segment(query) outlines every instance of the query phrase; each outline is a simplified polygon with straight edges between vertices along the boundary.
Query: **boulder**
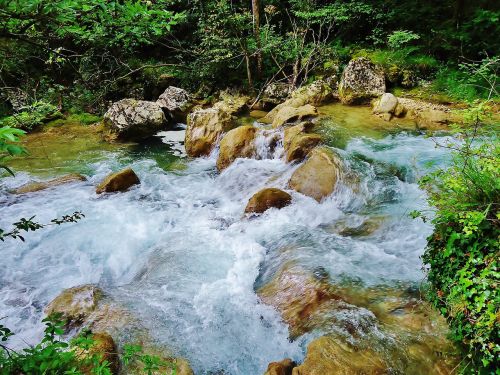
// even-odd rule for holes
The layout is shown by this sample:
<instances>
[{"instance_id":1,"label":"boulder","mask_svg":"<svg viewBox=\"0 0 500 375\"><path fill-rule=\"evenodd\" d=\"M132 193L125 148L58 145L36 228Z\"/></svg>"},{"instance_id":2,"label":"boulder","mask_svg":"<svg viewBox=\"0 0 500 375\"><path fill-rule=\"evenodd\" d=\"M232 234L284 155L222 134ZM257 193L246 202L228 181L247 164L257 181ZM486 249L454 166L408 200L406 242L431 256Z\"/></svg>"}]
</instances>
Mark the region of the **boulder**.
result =
<instances>
[{"instance_id":1,"label":"boulder","mask_svg":"<svg viewBox=\"0 0 500 375\"><path fill-rule=\"evenodd\" d=\"M291 99L297 99L301 100L306 104L310 104L314 106L318 106L326 104L334 100L335 98L331 83L323 80L318 80L310 84L303 86L296 90L291 94Z\"/></svg>"},{"instance_id":2,"label":"boulder","mask_svg":"<svg viewBox=\"0 0 500 375\"><path fill-rule=\"evenodd\" d=\"M315 125L307 122L295 126L286 128L284 132L284 139L283 144L286 155L287 163L296 160L303 160L312 149L322 142L322 138L320 135L312 133L308 133L309 129Z\"/></svg>"},{"instance_id":3,"label":"boulder","mask_svg":"<svg viewBox=\"0 0 500 375\"><path fill-rule=\"evenodd\" d=\"M262 213L271 208L275 208L280 209L290 204L293 198L287 193L279 189L275 188L266 188L261 190L252 196L249 201L245 209L245 213Z\"/></svg>"},{"instance_id":4,"label":"boulder","mask_svg":"<svg viewBox=\"0 0 500 375\"><path fill-rule=\"evenodd\" d=\"M409 118L414 119L419 129L436 130L447 129L449 124L462 121L463 120L460 115L454 114L448 106L412 99L402 98L397 99L403 108L402 116L404 115ZM399 108L395 108L395 113L399 111Z\"/></svg>"},{"instance_id":5,"label":"boulder","mask_svg":"<svg viewBox=\"0 0 500 375\"><path fill-rule=\"evenodd\" d=\"M78 174L69 174L64 176L60 177L47 181L38 182L34 182L28 183L14 190L13 193L18 194L22 194L35 192L58 186L69 183L85 181L87 180L85 176Z\"/></svg>"},{"instance_id":6,"label":"boulder","mask_svg":"<svg viewBox=\"0 0 500 375\"><path fill-rule=\"evenodd\" d=\"M225 134L220 143L220 148L217 163L218 170L221 171L229 166L236 158L249 158L255 156L255 147L254 140L258 129L250 125L241 126L231 130Z\"/></svg>"},{"instance_id":7,"label":"boulder","mask_svg":"<svg viewBox=\"0 0 500 375\"><path fill-rule=\"evenodd\" d=\"M386 364L381 355L368 348L363 349L357 348L332 337L326 336L321 336L310 343L307 348L307 353L303 363L293 369L292 375L315 375L338 374L348 374L379 375L392 373Z\"/></svg>"},{"instance_id":8,"label":"boulder","mask_svg":"<svg viewBox=\"0 0 500 375\"><path fill-rule=\"evenodd\" d=\"M282 107L276 114L273 120L272 125L275 129L289 123L306 119L319 115L318 114L317 108L311 105L307 104L299 107L294 107L288 106Z\"/></svg>"},{"instance_id":9,"label":"boulder","mask_svg":"<svg viewBox=\"0 0 500 375\"><path fill-rule=\"evenodd\" d=\"M223 133L228 131L234 127L235 121L232 115L219 107L213 107L211 108L195 110L188 115L187 126L185 140L185 146L187 154L193 157L208 156L215 146L216 143Z\"/></svg>"},{"instance_id":10,"label":"boulder","mask_svg":"<svg viewBox=\"0 0 500 375\"><path fill-rule=\"evenodd\" d=\"M357 104L362 103L374 97L380 96L384 94L386 89L384 73L380 68L375 65L369 60L365 58L358 58L350 61L343 72L339 86L339 96L343 104Z\"/></svg>"},{"instance_id":11,"label":"boulder","mask_svg":"<svg viewBox=\"0 0 500 375\"><path fill-rule=\"evenodd\" d=\"M111 192L125 191L132 186L140 183L139 178L131 168L127 168L120 171L109 175L100 183L96 189L96 193L99 194L106 192L108 193Z\"/></svg>"},{"instance_id":12,"label":"boulder","mask_svg":"<svg viewBox=\"0 0 500 375\"><path fill-rule=\"evenodd\" d=\"M214 104L214 108L220 109L230 115L237 115L242 113L248 110L248 103L251 97L235 94L237 95L233 95L226 92L222 92L220 96L221 96L221 100Z\"/></svg>"},{"instance_id":13,"label":"boulder","mask_svg":"<svg viewBox=\"0 0 500 375\"><path fill-rule=\"evenodd\" d=\"M307 105L318 106L330 101L334 98L332 89L330 85L324 81L317 81L309 85L304 86L294 91L291 95L291 97L271 110L268 114L259 120L260 122L272 124L276 116L282 109L287 107L298 108Z\"/></svg>"},{"instance_id":14,"label":"boulder","mask_svg":"<svg viewBox=\"0 0 500 375\"><path fill-rule=\"evenodd\" d=\"M120 139L140 139L152 136L164 127L166 120L163 110L158 103L132 99L124 99L117 102L113 103L104 116L103 123L111 132L115 136Z\"/></svg>"},{"instance_id":15,"label":"boulder","mask_svg":"<svg viewBox=\"0 0 500 375\"><path fill-rule=\"evenodd\" d=\"M277 105L281 103L286 100L293 90L293 86L289 83L273 82L266 87L263 93L262 100L264 103L268 103L272 105Z\"/></svg>"},{"instance_id":16,"label":"boulder","mask_svg":"<svg viewBox=\"0 0 500 375\"><path fill-rule=\"evenodd\" d=\"M307 160L294 172L289 181L289 187L298 192L311 197L315 199L319 202L325 197L331 194L334 190L341 173L341 162L329 149L322 147L313 149L310 154Z\"/></svg>"},{"instance_id":17,"label":"boulder","mask_svg":"<svg viewBox=\"0 0 500 375\"><path fill-rule=\"evenodd\" d=\"M69 329L79 326L87 319L96 308L100 299L102 298L103 294L101 290L95 286L91 285L83 285L66 289L48 304L45 310L46 315L49 316L57 313L61 314L61 318L66 322L66 328Z\"/></svg>"},{"instance_id":18,"label":"boulder","mask_svg":"<svg viewBox=\"0 0 500 375\"><path fill-rule=\"evenodd\" d=\"M295 362L288 358L285 359L279 362L271 362L268 366L267 370L264 375L291 375L292 373L293 368L296 366Z\"/></svg>"},{"instance_id":19,"label":"boulder","mask_svg":"<svg viewBox=\"0 0 500 375\"><path fill-rule=\"evenodd\" d=\"M309 153L313 149L322 142L322 137L318 134L299 134L291 141L290 146L286 151L286 158L287 162L298 160L303 160Z\"/></svg>"},{"instance_id":20,"label":"boulder","mask_svg":"<svg viewBox=\"0 0 500 375\"><path fill-rule=\"evenodd\" d=\"M156 102L163 110L168 112L175 121L185 123L187 118L188 111L192 108L193 104L191 101L189 93L184 89L172 86L170 86L161 94Z\"/></svg>"},{"instance_id":21,"label":"boulder","mask_svg":"<svg viewBox=\"0 0 500 375\"><path fill-rule=\"evenodd\" d=\"M95 333L92 333L91 338L93 341L92 345L87 349L74 348L75 356L79 359L83 361L92 359L92 357L96 356L100 357L98 363L101 364L105 361L109 363L109 367L113 375L118 374L119 368L119 357L115 343L112 337L106 333L99 332ZM79 369L83 374L88 375L94 374L93 370L94 362Z\"/></svg>"},{"instance_id":22,"label":"boulder","mask_svg":"<svg viewBox=\"0 0 500 375\"><path fill-rule=\"evenodd\" d=\"M373 113L378 114L382 114L387 113L392 114L397 106L398 102L398 99L393 94L389 93L384 93L379 99L375 101L373 108Z\"/></svg>"}]
</instances>

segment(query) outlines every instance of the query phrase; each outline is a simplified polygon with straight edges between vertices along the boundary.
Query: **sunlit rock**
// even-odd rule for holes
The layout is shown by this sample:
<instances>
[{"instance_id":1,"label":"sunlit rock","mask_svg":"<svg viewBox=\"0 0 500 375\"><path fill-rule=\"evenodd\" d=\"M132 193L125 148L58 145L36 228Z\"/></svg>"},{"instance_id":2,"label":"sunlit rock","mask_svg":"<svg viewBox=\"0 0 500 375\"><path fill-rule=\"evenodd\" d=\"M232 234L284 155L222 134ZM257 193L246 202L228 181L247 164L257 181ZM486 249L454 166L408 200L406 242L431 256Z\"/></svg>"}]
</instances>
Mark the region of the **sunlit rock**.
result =
<instances>
[{"instance_id":1,"label":"sunlit rock","mask_svg":"<svg viewBox=\"0 0 500 375\"><path fill-rule=\"evenodd\" d=\"M216 143L223 133L228 131L235 126L235 120L233 116L227 112L216 107L192 111L188 116L185 143L186 151L188 155L193 157L208 156L216 145Z\"/></svg>"},{"instance_id":2,"label":"sunlit rock","mask_svg":"<svg viewBox=\"0 0 500 375\"><path fill-rule=\"evenodd\" d=\"M128 190L132 186L140 183L139 178L131 168L127 168L120 171L109 175L100 183L96 189L97 194L122 191L121 192Z\"/></svg>"},{"instance_id":3,"label":"sunlit rock","mask_svg":"<svg viewBox=\"0 0 500 375\"><path fill-rule=\"evenodd\" d=\"M287 358L283 360L278 362L271 362L268 366L267 370L264 375L291 375L293 368L297 365L291 359Z\"/></svg>"},{"instance_id":4,"label":"sunlit rock","mask_svg":"<svg viewBox=\"0 0 500 375\"><path fill-rule=\"evenodd\" d=\"M333 99L333 91L330 86L324 81L317 81L309 85L304 86L294 91L287 100L273 108L268 114L259 120L260 122L272 124L274 125L275 120L278 115L283 109L288 107L293 108L299 108L308 105L313 106L317 106L325 104L329 102ZM308 116L314 116L318 113L313 113Z\"/></svg>"},{"instance_id":5,"label":"sunlit rock","mask_svg":"<svg viewBox=\"0 0 500 375\"><path fill-rule=\"evenodd\" d=\"M255 137L258 129L253 126L248 125L244 126L241 126L231 130L225 134L220 143L220 148L217 163L218 170L221 171L226 168L237 158L249 158L255 156Z\"/></svg>"},{"instance_id":6,"label":"sunlit rock","mask_svg":"<svg viewBox=\"0 0 500 375\"><path fill-rule=\"evenodd\" d=\"M321 143L322 139L320 135L312 133L308 133L311 128L312 128L313 124L309 122L305 122L292 127L287 127L284 132L284 139L283 144L286 155L286 161L289 162L296 160L303 160L312 149Z\"/></svg>"},{"instance_id":7,"label":"sunlit rock","mask_svg":"<svg viewBox=\"0 0 500 375\"><path fill-rule=\"evenodd\" d=\"M79 174L69 174L64 176L60 177L47 181L35 182L31 182L24 185L14 190L13 193L18 194L22 194L35 192L66 184L70 183L86 181L88 179L84 176Z\"/></svg>"},{"instance_id":8,"label":"sunlit rock","mask_svg":"<svg viewBox=\"0 0 500 375\"><path fill-rule=\"evenodd\" d=\"M138 139L150 137L163 128L166 123L166 119L163 111L159 103L132 99L122 99L111 106L105 114L103 120L105 127L109 129L113 135L120 139Z\"/></svg>"},{"instance_id":9,"label":"sunlit rock","mask_svg":"<svg viewBox=\"0 0 500 375\"><path fill-rule=\"evenodd\" d=\"M288 123L292 123L298 121L314 117L318 115L317 108L311 105L307 104L299 107L294 107L288 106L282 107L276 114L271 125L275 128L280 127Z\"/></svg>"},{"instance_id":10,"label":"sunlit rock","mask_svg":"<svg viewBox=\"0 0 500 375\"><path fill-rule=\"evenodd\" d=\"M341 173L341 162L335 154L330 150L324 147L318 147L313 149L307 159L293 174L290 179L289 184L290 188L298 192L311 197L319 202L325 197L329 196L334 190Z\"/></svg>"},{"instance_id":11,"label":"sunlit rock","mask_svg":"<svg viewBox=\"0 0 500 375\"><path fill-rule=\"evenodd\" d=\"M386 89L384 73L380 68L375 65L369 60L365 58L358 58L350 61L343 72L339 86L339 94L341 101L345 104L358 104L366 101L370 99L384 94Z\"/></svg>"},{"instance_id":12,"label":"sunlit rock","mask_svg":"<svg viewBox=\"0 0 500 375\"><path fill-rule=\"evenodd\" d=\"M279 189L275 188L266 188L261 190L252 196L249 201L245 209L245 213L262 213L266 211L271 208L275 208L280 209L290 204L293 198L287 193Z\"/></svg>"},{"instance_id":13,"label":"sunlit rock","mask_svg":"<svg viewBox=\"0 0 500 375\"><path fill-rule=\"evenodd\" d=\"M62 320L66 321L66 326L70 328L81 325L90 315L96 308L99 301L103 295L102 291L98 287L91 285L83 285L66 289L48 304L44 312L48 315L60 314Z\"/></svg>"}]
</instances>

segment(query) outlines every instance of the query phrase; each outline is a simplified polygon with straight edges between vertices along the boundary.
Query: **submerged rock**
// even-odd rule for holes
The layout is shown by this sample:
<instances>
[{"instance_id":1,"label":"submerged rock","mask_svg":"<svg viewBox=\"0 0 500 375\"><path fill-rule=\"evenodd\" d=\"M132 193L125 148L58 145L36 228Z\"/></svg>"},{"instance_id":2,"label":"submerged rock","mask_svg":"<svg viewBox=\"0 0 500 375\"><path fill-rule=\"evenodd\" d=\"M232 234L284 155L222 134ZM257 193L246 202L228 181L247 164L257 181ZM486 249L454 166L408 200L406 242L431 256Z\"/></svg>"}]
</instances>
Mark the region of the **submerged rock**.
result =
<instances>
[{"instance_id":1,"label":"submerged rock","mask_svg":"<svg viewBox=\"0 0 500 375\"><path fill-rule=\"evenodd\" d=\"M293 198L287 193L279 189L275 188L266 188L261 190L252 196L249 201L245 209L245 213L262 213L271 208L275 208L280 209L290 204Z\"/></svg>"},{"instance_id":2,"label":"submerged rock","mask_svg":"<svg viewBox=\"0 0 500 375\"><path fill-rule=\"evenodd\" d=\"M226 168L237 158L249 158L255 156L255 147L254 140L258 129L250 125L245 126L241 126L231 130L225 134L220 143L220 149L217 161L217 167L219 171L221 171Z\"/></svg>"},{"instance_id":3,"label":"submerged rock","mask_svg":"<svg viewBox=\"0 0 500 375\"><path fill-rule=\"evenodd\" d=\"M120 171L109 175L100 183L96 189L96 193L99 194L106 192L108 193L111 192L125 191L132 186L140 183L139 178L131 168L127 168Z\"/></svg>"},{"instance_id":4,"label":"submerged rock","mask_svg":"<svg viewBox=\"0 0 500 375\"><path fill-rule=\"evenodd\" d=\"M170 86L161 94L156 102L161 108L168 112L175 121L182 122L186 122L187 114L194 104L191 101L189 93L184 89L172 86Z\"/></svg>"},{"instance_id":5,"label":"submerged rock","mask_svg":"<svg viewBox=\"0 0 500 375\"><path fill-rule=\"evenodd\" d=\"M219 107L213 107L211 108L195 110L188 115L185 143L186 151L188 155L193 157L208 156L215 146L216 143L223 133L228 131L234 127L235 121L232 115Z\"/></svg>"},{"instance_id":6,"label":"submerged rock","mask_svg":"<svg viewBox=\"0 0 500 375\"><path fill-rule=\"evenodd\" d=\"M87 178L85 176L78 174L70 174L60 177L47 181L38 182L34 182L28 183L14 190L13 193L18 194L22 194L35 192L47 189L69 183L76 182L87 181Z\"/></svg>"},{"instance_id":7,"label":"submerged rock","mask_svg":"<svg viewBox=\"0 0 500 375\"><path fill-rule=\"evenodd\" d=\"M373 98L384 94L386 89L384 72L369 60L365 58L358 58L350 61L343 72L339 86L339 96L343 104L358 104Z\"/></svg>"},{"instance_id":8,"label":"submerged rock","mask_svg":"<svg viewBox=\"0 0 500 375\"><path fill-rule=\"evenodd\" d=\"M390 374L391 372L384 360L379 354L372 350L367 348L363 349L356 348L350 345L328 336L322 336L312 341L307 348L307 353L303 363L293 369L292 375L302 375L353 374L373 375Z\"/></svg>"},{"instance_id":9,"label":"submerged rock","mask_svg":"<svg viewBox=\"0 0 500 375\"><path fill-rule=\"evenodd\" d=\"M288 264L279 271L271 281L259 289L257 293L263 302L276 308L280 313L283 319L289 326L290 334L292 338L316 329L329 330L333 328L335 330L342 329L355 337L366 333L375 325L376 319L370 312L347 303L343 300L326 278L312 274L300 268L292 267Z\"/></svg>"},{"instance_id":10,"label":"submerged rock","mask_svg":"<svg viewBox=\"0 0 500 375\"><path fill-rule=\"evenodd\" d=\"M91 314L96 308L99 301L103 298L103 293L100 289L93 285L83 285L66 289L48 304L44 312L49 316L58 313L65 322L68 329L81 325Z\"/></svg>"},{"instance_id":11,"label":"submerged rock","mask_svg":"<svg viewBox=\"0 0 500 375\"><path fill-rule=\"evenodd\" d=\"M297 364L290 359L288 358L285 359L279 362L271 362L268 366L267 370L264 375L291 375L293 369L296 365Z\"/></svg>"},{"instance_id":12,"label":"submerged rock","mask_svg":"<svg viewBox=\"0 0 500 375\"><path fill-rule=\"evenodd\" d=\"M119 139L140 139L149 137L155 134L164 127L166 120L163 110L158 103L132 99L124 99L112 104L112 105L105 114L103 121L105 126Z\"/></svg>"},{"instance_id":13,"label":"submerged rock","mask_svg":"<svg viewBox=\"0 0 500 375\"><path fill-rule=\"evenodd\" d=\"M294 172L289 181L289 185L293 190L313 198L319 202L325 197L331 194L334 190L341 173L341 161L336 157L332 151L324 147L318 147L313 150L306 161Z\"/></svg>"},{"instance_id":14,"label":"submerged rock","mask_svg":"<svg viewBox=\"0 0 500 375\"><path fill-rule=\"evenodd\" d=\"M302 120L313 117L318 115L317 108L311 105L307 104L299 107L286 106L281 108L276 114L271 125L275 128L280 127L288 123Z\"/></svg>"}]
</instances>

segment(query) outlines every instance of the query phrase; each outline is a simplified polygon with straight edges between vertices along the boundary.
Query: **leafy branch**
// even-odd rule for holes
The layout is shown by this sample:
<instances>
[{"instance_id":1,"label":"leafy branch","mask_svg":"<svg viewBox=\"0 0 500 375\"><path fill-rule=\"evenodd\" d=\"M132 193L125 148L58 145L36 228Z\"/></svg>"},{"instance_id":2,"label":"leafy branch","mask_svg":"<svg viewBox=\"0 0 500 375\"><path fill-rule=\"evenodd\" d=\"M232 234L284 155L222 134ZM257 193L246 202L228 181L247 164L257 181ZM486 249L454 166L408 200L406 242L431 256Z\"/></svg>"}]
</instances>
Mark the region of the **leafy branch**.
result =
<instances>
[{"instance_id":1,"label":"leafy branch","mask_svg":"<svg viewBox=\"0 0 500 375\"><path fill-rule=\"evenodd\" d=\"M52 225L60 225L66 223L72 223L77 222L82 219L85 215L78 211L77 211L70 215L65 215L60 218L56 218L50 221L50 223L44 224L34 221L35 215L27 219L22 217L19 221L12 224L14 228L10 231L6 231L0 227L0 240L4 242L6 238L18 239L24 242L25 240L24 236L20 233L25 232L35 231L46 227Z\"/></svg>"}]
</instances>

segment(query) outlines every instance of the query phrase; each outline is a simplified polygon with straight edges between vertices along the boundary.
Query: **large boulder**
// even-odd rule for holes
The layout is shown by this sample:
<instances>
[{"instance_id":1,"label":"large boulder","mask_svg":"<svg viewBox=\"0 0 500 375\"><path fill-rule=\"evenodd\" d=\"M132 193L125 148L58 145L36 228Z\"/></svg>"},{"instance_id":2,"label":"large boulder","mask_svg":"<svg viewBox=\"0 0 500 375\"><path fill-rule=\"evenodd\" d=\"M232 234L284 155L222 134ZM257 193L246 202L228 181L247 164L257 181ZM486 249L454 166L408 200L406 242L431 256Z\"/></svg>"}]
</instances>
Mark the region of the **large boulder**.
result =
<instances>
[{"instance_id":1,"label":"large boulder","mask_svg":"<svg viewBox=\"0 0 500 375\"><path fill-rule=\"evenodd\" d=\"M208 156L215 146L216 143L223 133L228 131L233 128L235 124L235 120L231 114L219 106L205 109L199 109L192 112L188 115L187 126L185 140L185 146L187 154L193 157Z\"/></svg>"},{"instance_id":2,"label":"large boulder","mask_svg":"<svg viewBox=\"0 0 500 375\"><path fill-rule=\"evenodd\" d=\"M70 174L60 177L47 181L38 182L34 182L28 183L14 190L13 193L18 194L22 194L35 192L47 189L65 184L76 182L86 181L87 180L85 176L78 174Z\"/></svg>"},{"instance_id":3,"label":"large boulder","mask_svg":"<svg viewBox=\"0 0 500 375\"><path fill-rule=\"evenodd\" d=\"M105 126L108 127L113 135L120 139L138 139L150 137L163 128L166 122L166 118L162 109L158 103L132 99L124 99L112 104L112 105L105 114L103 121Z\"/></svg>"},{"instance_id":4,"label":"large boulder","mask_svg":"<svg viewBox=\"0 0 500 375\"><path fill-rule=\"evenodd\" d=\"M343 72L339 86L339 97L344 104L357 104L362 103L380 95L384 94L386 89L384 73L383 70L378 67L369 60L365 58L358 58L350 61Z\"/></svg>"},{"instance_id":5,"label":"large boulder","mask_svg":"<svg viewBox=\"0 0 500 375\"><path fill-rule=\"evenodd\" d=\"M306 356L303 363L293 369L292 375L306 375L347 374L379 375L392 373L386 364L381 355L368 348L364 349L357 348L332 337L326 336L322 336L312 341L308 346Z\"/></svg>"},{"instance_id":6,"label":"large boulder","mask_svg":"<svg viewBox=\"0 0 500 375\"><path fill-rule=\"evenodd\" d=\"M168 112L175 121L182 122L186 122L187 116L188 111L192 108L193 104L187 91L181 88L170 86L161 94L156 102L161 108Z\"/></svg>"},{"instance_id":7,"label":"large boulder","mask_svg":"<svg viewBox=\"0 0 500 375\"><path fill-rule=\"evenodd\" d=\"M284 132L283 144L286 155L286 161L289 162L296 160L303 160L312 149L322 142L322 138L320 135L313 133L309 133L310 129L315 125L309 122L305 122L291 127L287 127Z\"/></svg>"},{"instance_id":8,"label":"large boulder","mask_svg":"<svg viewBox=\"0 0 500 375\"><path fill-rule=\"evenodd\" d=\"M292 375L292 372L293 368L297 365L291 359L287 358L283 360L278 362L271 362L268 366L267 370L264 375Z\"/></svg>"},{"instance_id":9,"label":"large boulder","mask_svg":"<svg viewBox=\"0 0 500 375\"><path fill-rule=\"evenodd\" d=\"M217 163L218 170L221 171L229 166L236 158L249 158L255 156L255 147L254 140L258 129L250 125L244 125L231 130L225 134L220 143L220 148Z\"/></svg>"},{"instance_id":10,"label":"large boulder","mask_svg":"<svg viewBox=\"0 0 500 375\"><path fill-rule=\"evenodd\" d=\"M275 129L286 124L310 118L318 115L317 108L311 105L307 104L299 107L286 106L281 108L276 114L273 120L272 125Z\"/></svg>"},{"instance_id":11,"label":"large boulder","mask_svg":"<svg viewBox=\"0 0 500 375\"><path fill-rule=\"evenodd\" d=\"M100 183L96 189L97 194L122 191L126 191L128 189L132 186L140 183L139 178L131 168L127 168L120 171L109 175Z\"/></svg>"},{"instance_id":12,"label":"large boulder","mask_svg":"<svg viewBox=\"0 0 500 375\"><path fill-rule=\"evenodd\" d=\"M341 173L341 161L336 157L332 151L324 147L318 147L313 150L306 161L294 172L289 181L289 187L298 192L316 199L319 203L325 197L331 194L334 190Z\"/></svg>"},{"instance_id":13,"label":"large boulder","mask_svg":"<svg viewBox=\"0 0 500 375\"><path fill-rule=\"evenodd\" d=\"M44 311L48 316L56 314L60 314L62 320L64 320L68 329L69 329L82 324L91 314L96 308L103 295L102 291L94 285L83 285L66 289L49 303Z\"/></svg>"},{"instance_id":14,"label":"large boulder","mask_svg":"<svg viewBox=\"0 0 500 375\"><path fill-rule=\"evenodd\" d=\"M275 208L280 209L290 204L293 198L287 193L279 189L275 188L266 188L261 190L252 196L249 201L245 209L245 213L262 213L271 208Z\"/></svg>"}]
</instances>

